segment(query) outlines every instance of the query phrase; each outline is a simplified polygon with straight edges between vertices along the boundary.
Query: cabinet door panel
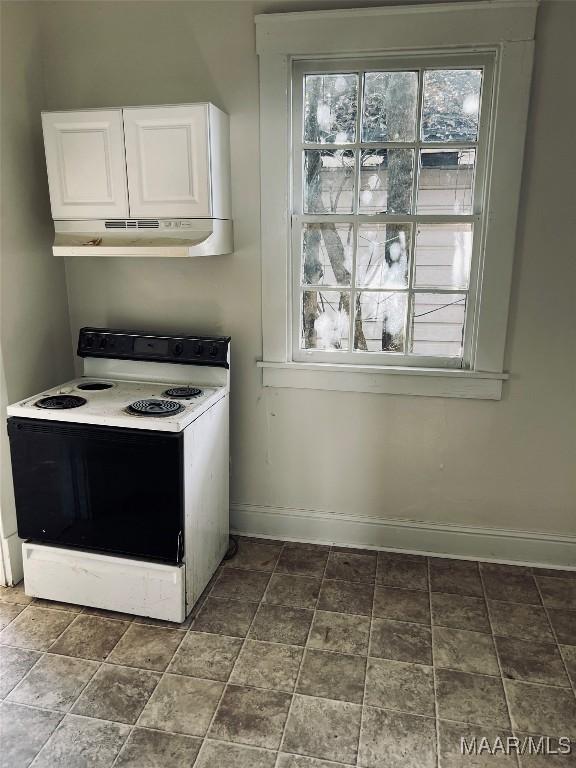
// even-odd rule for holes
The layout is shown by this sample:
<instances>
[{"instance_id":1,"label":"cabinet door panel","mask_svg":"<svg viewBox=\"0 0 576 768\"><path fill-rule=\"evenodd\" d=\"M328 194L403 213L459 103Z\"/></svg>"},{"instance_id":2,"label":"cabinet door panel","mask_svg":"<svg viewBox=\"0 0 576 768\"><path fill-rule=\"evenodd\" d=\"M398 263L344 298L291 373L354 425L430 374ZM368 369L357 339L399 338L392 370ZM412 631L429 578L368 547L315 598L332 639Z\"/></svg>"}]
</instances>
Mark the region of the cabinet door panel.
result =
<instances>
[{"instance_id":1,"label":"cabinet door panel","mask_svg":"<svg viewBox=\"0 0 576 768\"><path fill-rule=\"evenodd\" d=\"M128 201L122 118L121 110L44 113L42 119L52 213L54 219L77 219L123 217L128 216Z\"/></svg>"},{"instance_id":2,"label":"cabinet door panel","mask_svg":"<svg viewBox=\"0 0 576 768\"><path fill-rule=\"evenodd\" d=\"M211 211L209 168L208 115L206 104L187 106L130 108L124 110L124 122L128 175L130 215L134 217L210 217Z\"/></svg>"}]
</instances>

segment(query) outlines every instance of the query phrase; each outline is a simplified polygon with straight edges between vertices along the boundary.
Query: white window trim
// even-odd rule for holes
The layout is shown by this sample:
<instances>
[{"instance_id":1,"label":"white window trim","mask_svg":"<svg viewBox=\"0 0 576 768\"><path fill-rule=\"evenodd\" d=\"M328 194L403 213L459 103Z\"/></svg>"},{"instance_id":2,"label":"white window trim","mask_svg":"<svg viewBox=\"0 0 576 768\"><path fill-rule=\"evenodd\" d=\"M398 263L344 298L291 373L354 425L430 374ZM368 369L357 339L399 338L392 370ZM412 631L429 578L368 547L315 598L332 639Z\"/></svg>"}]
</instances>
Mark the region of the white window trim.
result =
<instances>
[{"instance_id":1,"label":"white window trim","mask_svg":"<svg viewBox=\"0 0 576 768\"><path fill-rule=\"evenodd\" d=\"M503 369L509 302L534 45L534 32L538 0L494 0L480 2L261 15L256 16L257 49L260 59L261 221L263 354L263 386L272 386L402 394L500 399L503 379L509 378ZM473 370L296 362L292 361L290 232L291 90L292 63L295 59L371 55L403 52L435 55L450 50L469 53L493 51L495 55L495 98L487 176L488 190L483 264L476 316Z\"/></svg>"}]
</instances>

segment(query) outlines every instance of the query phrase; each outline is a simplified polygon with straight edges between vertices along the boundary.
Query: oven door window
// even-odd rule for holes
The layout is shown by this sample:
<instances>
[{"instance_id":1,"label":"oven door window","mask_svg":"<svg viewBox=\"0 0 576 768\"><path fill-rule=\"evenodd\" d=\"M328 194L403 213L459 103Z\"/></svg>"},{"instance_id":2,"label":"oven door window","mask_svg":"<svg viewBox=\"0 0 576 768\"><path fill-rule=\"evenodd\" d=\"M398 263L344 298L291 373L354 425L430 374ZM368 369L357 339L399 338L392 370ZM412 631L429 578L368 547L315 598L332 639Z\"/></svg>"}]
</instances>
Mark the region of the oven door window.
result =
<instances>
[{"instance_id":1,"label":"oven door window","mask_svg":"<svg viewBox=\"0 0 576 768\"><path fill-rule=\"evenodd\" d=\"M12 418L8 423L10 440L19 537L42 542L174 563L181 562L183 554L183 434L156 432Z\"/></svg>"}]
</instances>

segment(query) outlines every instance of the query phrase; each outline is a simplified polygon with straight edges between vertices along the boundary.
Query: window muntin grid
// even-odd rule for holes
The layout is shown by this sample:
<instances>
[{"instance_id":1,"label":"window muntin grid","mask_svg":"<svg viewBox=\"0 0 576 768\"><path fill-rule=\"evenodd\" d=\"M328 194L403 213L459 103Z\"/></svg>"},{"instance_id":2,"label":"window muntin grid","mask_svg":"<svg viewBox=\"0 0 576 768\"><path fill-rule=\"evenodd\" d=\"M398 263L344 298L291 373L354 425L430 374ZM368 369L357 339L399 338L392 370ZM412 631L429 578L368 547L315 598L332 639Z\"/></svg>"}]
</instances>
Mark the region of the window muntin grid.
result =
<instances>
[{"instance_id":1,"label":"window muntin grid","mask_svg":"<svg viewBox=\"0 0 576 768\"><path fill-rule=\"evenodd\" d=\"M293 360L403 365L469 365L479 244L482 227L484 157L489 120L488 97L491 86L491 60L472 55L455 62L452 56L406 62L370 62L352 67L350 62L297 63L293 85L294 126L293 131L293 287L292 322L294 338ZM449 126L448 140L437 141L422 133L423 83L431 72L437 79L463 72L482 83L471 112L473 117L458 135L449 120L433 125L436 134ZM367 132L363 126L365 82L376 74L411 82L416 104L414 130L401 123L390 141L366 141ZM356 77L357 102L345 131L335 130L327 142L304 132L305 77L320 78L328 73L332 79L345 78L347 89ZM306 260L306 233L315 226L333 230L330 238L338 240L338 231L347 231L346 271L337 277L333 268L322 269L316 282ZM328 159L327 166L346 167L346 184L335 192L328 190L319 206L307 188L306 161L315 152ZM430 263L435 244L421 245L421 227L445 226L444 235L455 233L441 260L451 260L453 278L428 282L423 276L433 274ZM379 231L397 250L392 259L386 244L370 266L372 278L367 281L362 244L367 232ZM305 292L307 306L312 307L314 292L319 300L315 326L331 331L315 348L305 349L310 328L302 321ZM396 153L396 168L405 173L404 194L392 193L381 180ZM456 211L439 198L447 164L456 180ZM368 138L386 136L386 129L377 122ZM386 303L395 309L387 314L387 328L380 327ZM431 295L441 299L440 309L423 300ZM377 339L392 339L385 350L378 349ZM369 327L365 344L360 343L362 325ZM360 165L384 169L380 177ZM356 307L370 308L360 321ZM401 334L397 327L404 306L405 312ZM425 330L432 335L427 346L422 342ZM404 235L403 247L398 249L398 231ZM459 328L461 343L454 339L454 327ZM319 258L329 268L325 251ZM443 348L442 327L448 335ZM419 158L426 157L424 173ZM331 288L329 299L321 295ZM471 130L479 134L472 141ZM387 266L382 265L384 249ZM399 277L404 272L407 285ZM325 113L324 120L334 117Z\"/></svg>"}]
</instances>

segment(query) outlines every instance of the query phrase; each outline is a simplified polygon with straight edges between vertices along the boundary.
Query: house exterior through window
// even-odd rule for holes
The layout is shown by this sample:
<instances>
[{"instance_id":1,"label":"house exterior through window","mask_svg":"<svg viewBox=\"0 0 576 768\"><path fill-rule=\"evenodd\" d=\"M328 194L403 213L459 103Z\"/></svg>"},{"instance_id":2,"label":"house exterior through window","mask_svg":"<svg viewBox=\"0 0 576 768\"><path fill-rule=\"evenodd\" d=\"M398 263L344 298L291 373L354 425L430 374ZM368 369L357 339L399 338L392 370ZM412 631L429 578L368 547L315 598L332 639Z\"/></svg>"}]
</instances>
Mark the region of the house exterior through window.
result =
<instances>
[{"instance_id":1,"label":"house exterior through window","mask_svg":"<svg viewBox=\"0 0 576 768\"><path fill-rule=\"evenodd\" d=\"M488 57L427 57L404 60L392 57L364 62L296 62L293 74L292 234L294 359L415 365L469 366L479 248L483 225L484 157L490 119L492 63Z\"/></svg>"}]
</instances>

